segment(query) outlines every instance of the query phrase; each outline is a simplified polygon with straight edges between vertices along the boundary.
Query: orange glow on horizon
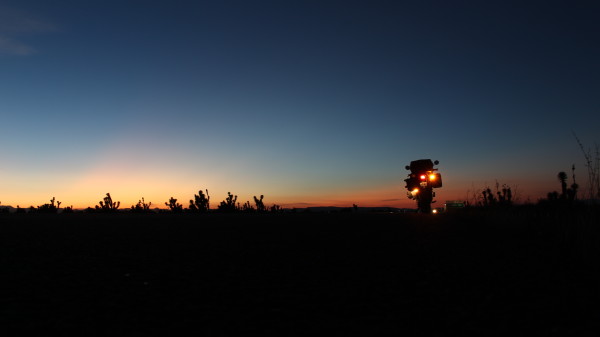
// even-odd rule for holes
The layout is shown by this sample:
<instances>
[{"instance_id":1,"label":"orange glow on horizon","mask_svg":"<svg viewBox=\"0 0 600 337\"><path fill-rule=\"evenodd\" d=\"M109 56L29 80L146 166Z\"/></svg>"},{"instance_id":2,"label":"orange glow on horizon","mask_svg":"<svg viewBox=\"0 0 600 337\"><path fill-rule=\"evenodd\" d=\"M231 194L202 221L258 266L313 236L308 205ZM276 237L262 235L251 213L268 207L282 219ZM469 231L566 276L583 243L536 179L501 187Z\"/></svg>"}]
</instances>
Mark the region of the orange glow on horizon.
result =
<instances>
[{"instance_id":1,"label":"orange glow on horizon","mask_svg":"<svg viewBox=\"0 0 600 337\"><path fill-rule=\"evenodd\" d=\"M189 205L189 200L199 192L189 188L179 189L177 193L170 193L166 191L153 191L153 193L141 193L136 189L129 190L125 189L109 189L103 192L101 187L89 192L24 195L14 198L1 200L0 206L8 206L26 208L39 206L49 202L53 197L62 202L61 208L71 206L75 209L93 208L110 192L114 201L121 201L121 209L127 209L136 204L143 196L147 203L152 202L151 208L167 209L164 203L171 197L176 198L186 209ZM275 204L287 209L313 207L352 207L353 203L361 207L381 207L416 208L415 201L406 198L406 190L395 189L397 190L382 190L362 191L355 194L341 194L316 197L312 197L271 195L265 192L265 205L269 207ZM455 193L447 193L443 189L437 191L437 204L442 205L447 200L460 200L467 201L465 192ZM226 196L226 191L216 191L209 189L211 200L211 209L216 209L218 205ZM254 205L252 195L238 195L238 201L241 205L247 201ZM523 202L529 199L534 202L538 200L522 195L518 201Z\"/></svg>"},{"instance_id":2,"label":"orange glow on horizon","mask_svg":"<svg viewBox=\"0 0 600 337\"><path fill-rule=\"evenodd\" d=\"M175 197L186 209L199 189L208 189L211 197L211 209L216 209L219 203L226 198L228 191L238 196L238 203L243 204L247 201L254 205L253 196L265 195L265 205L269 207L275 204L285 208L326 207L352 207L353 203L361 207L381 207L416 208L415 201L407 198L407 190L401 181L373 186L364 184L357 187L350 184L343 187L322 188L317 190L300 182L281 180L288 184L269 185L267 181L255 181L244 178L232 179L229 174L215 175L202 175L190 170L175 170L166 166L158 166L151 169L145 169L126 163L121 166L119 161L106 161L111 164L98 165L86 173L46 180L39 177L26 177L16 176L3 182L0 197L0 206L8 206L25 208L39 206L50 202L53 197L62 202L61 208L72 206L76 209L94 208L105 196L109 191L114 201L121 201L121 209L127 209L136 204L142 197L152 204L151 208L166 209L165 203L171 197ZM462 181L450 178L444 187L436 190L437 205L442 205L447 200L471 201L474 195L485 186L494 186L489 183ZM513 189L513 196L517 196L516 202L536 201L548 192L547 184L543 181L535 185L525 185L530 181L511 181L509 186L520 186ZM167 172L178 172L172 176Z\"/></svg>"}]
</instances>

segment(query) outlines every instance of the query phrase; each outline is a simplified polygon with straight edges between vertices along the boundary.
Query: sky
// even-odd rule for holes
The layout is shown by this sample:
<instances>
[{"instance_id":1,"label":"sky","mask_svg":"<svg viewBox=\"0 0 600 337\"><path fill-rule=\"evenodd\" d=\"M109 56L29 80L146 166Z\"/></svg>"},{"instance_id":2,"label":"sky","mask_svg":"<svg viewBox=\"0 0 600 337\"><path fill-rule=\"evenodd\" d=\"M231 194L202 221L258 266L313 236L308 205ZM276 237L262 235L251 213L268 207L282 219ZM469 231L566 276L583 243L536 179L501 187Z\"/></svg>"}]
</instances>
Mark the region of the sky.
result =
<instances>
[{"instance_id":1,"label":"sky","mask_svg":"<svg viewBox=\"0 0 600 337\"><path fill-rule=\"evenodd\" d=\"M588 184L584 157L572 133L588 148L599 142L600 100L600 3L591 1L97 1L6 1L0 0L0 203L24 207L47 203L52 197L76 208L96 205L108 191L127 208L143 197L159 208L172 196L186 206L195 193L208 188L213 208L231 192L243 202L263 193L265 203L293 207L320 206L373 206L416 207L404 190L405 166L417 159L439 160L444 186L436 191L438 201L465 199L483 187L508 184L521 202L537 200L560 187L556 173L576 167L576 180L584 191Z\"/></svg>"}]
</instances>

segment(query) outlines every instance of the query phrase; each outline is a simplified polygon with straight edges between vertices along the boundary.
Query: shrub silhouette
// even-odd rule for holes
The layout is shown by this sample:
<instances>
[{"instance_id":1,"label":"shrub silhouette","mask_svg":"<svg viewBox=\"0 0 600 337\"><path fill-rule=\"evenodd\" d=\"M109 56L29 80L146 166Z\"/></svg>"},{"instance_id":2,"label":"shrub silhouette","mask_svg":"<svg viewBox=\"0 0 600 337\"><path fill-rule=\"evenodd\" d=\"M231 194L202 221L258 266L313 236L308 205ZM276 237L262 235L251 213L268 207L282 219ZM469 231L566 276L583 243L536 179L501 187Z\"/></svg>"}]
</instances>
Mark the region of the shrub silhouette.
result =
<instances>
[{"instance_id":1,"label":"shrub silhouette","mask_svg":"<svg viewBox=\"0 0 600 337\"><path fill-rule=\"evenodd\" d=\"M573 164L572 169L572 174L573 182L570 188L567 188L567 180L568 178L566 172L562 171L557 174L557 177L561 185L561 191L560 195L557 191L549 192L547 195L547 201L554 203L573 204L577 199L578 184L575 181L575 167Z\"/></svg>"},{"instance_id":2,"label":"shrub silhouette","mask_svg":"<svg viewBox=\"0 0 600 337\"><path fill-rule=\"evenodd\" d=\"M557 201L559 200L559 196L558 192L554 191L553 192L549 192L547 195L547 199L550 201Z\"/></svg>"},{"instance_id":3,"label":"shrub silhouette","mask_svg":"<svg viewBox=\"0 0 600 337\"><path fill-rule=\"evenodd\" d=\"M256 210L259 212L265 212L266 210L266 208L263 202L264 195L260 195L260 199L255 196L254 197L253 196L256 207Z\"/></svg>"},{"instance_id":4,"label":"shrub silhouette","mask_svg":"<svg viewBox=\"0 0 600 337\"><path fill-rule=\"evenodd\" d=\"M593 154L590 148L586 150L577 135L573 131L573 134L584 156L586 162L585 166L587 167L588 172L589 194L589 199L592 200L600 199L600 146L597 144L595 144L595 150Z\"/></svg>"},{"instance_id":5,"label":"shrub silhouette","mask_svg":"<svg viewBox=\"0 0 600 337\"><path fill-rule=\"evenodd\" d=\"M229 192L228 191L228 196L225 200L221 201L220 205L218 206L218 210L222 211L223 212L234 212L238 210L239 206L236 206L237 199L237 195L233 195Z\"/></svg>"},{"instance_id":6,"label":"shrub silhouette","mask_svg":"<svg viewBox=\"0 0 600 337\"><path fill-rule=\"evenodd\" d=\"M194 195L194 200L190 200L189 209L190 211L202 213L208 212L210 208L210 198L207 188L206 190L206 195L204 195L203 191L199 189L199 193Z\"/></svg>"},{"instance_id":7,"label":"shrub silhouette","mask_svg":"<svg viewBox=\"0 0 600 337\"><path fill-rule=\"evenodd\" d=\"M572 168L572 176L573 182L570 189L567 189L567 199L571 201L572 202L576 200L577 198L577 193L579 186L576 182L575 177L575 166L573 163Z\"/></svg>"},{"instance_id":8,"label":"shrub silhouette","mask_svg":"<svg viewBox=\"0 0 600 337\"><path fill-rule=\"evenodd\" d=\"M495 195L489 187L484 188L482 192L482 200L481 205L485 207L504 206L511 206L513 197L511 188L505 184L502 185L502 189L499 188L499 184L500 183L496 182L496 191Z\"/></svg>"},{"instance_id":9,"label":"shrub silhouette","mask_svg":"<svg viewBox=\"0 0 600 337\"><path fill-rule=\"evenodd\" d=\"M50 203L47 203L40 206L37 206L37 212L42 213L57 213L57 212L60 207L61 202L56 200L54 196L50 201Z\"/></svg>"},{"instance_id":10,"label":"shrub silhouette","mask_svg":"<svg viewBox=\"0 0 600 337\"><path fill-rule=\"evenodd\" d=\"M486 207L494 206L495 205L497 201L489 186L482 191L482 193L483 199L482 197L483 206Z\"/></svg>"},{"instance_id":11,"label":"shrub silhouette","mask_svg":"<svg viewBox=\"0 0 600 337\"><path fill-rule=\"evenodd\" d=\"M504 184L501 190L501 193L499 190L497 193L500 206L501 205L508 206L512 205L512 193L511 188Z\"/></svg>"},{"instance_id":12,"label":"shrub silhouette","mask_svg":"<svg viewBox=\"0 0 600 337\"><path fill-rule=\"evenodd\" d=\"M151 202L147 203L145 203L145 201L144 197L142 197L135 206L131 206L131 210L134 212L138 212L142 213L145 212L149 212L152 204Z\"/></svg>"},{"instance_id":13,"label":"shrub silhouette","mask_svg":"<svg viewBox=\"0 0 600 337\"><path fill-rule=\"evenodd\" d=\"M175 213L182 212L183 210L183 208L181 204L177 203L177 199L171 197L168 202L165 202L165 205L168 206L171 211Z\"/></svg>"},{"instance_id":14,"label":"shrub silhouette","mask_svg":"<svg viewBox=\"0 0 600 337\"><path fill-rule=\"evenodd\" d=\"M243 207L240 209L244 212L249 213L251 213L255 211L255 208L251 205L249 201L245 201L247 202L241 206Z\"/></svg>"},{"instance_id":15,"label":"shrub silhouette","mask_svg":"<svg viewBox=\"0 0 600 337\"><path fill-rule=\"evenodd\" d=\"M563 201L564 200L567 198L567 174L563 171L562 171L558 173L557 177L561 184L561 193L560 197Z\"/></svg>"},{"instance_id":16,"label":"shrub silhouette","mask_svg":"<svg viewBox=\"0 0 600 337\"><path fill-rule=\"evenodd\" d=\"M111 196L110 193L106 193L106 197L103 200L98 203L100 204L95 206L95 209L100 211L109 212L117 211L120 206L120 201L114 202L113 201Z\"/></svg>"}]
</instances>

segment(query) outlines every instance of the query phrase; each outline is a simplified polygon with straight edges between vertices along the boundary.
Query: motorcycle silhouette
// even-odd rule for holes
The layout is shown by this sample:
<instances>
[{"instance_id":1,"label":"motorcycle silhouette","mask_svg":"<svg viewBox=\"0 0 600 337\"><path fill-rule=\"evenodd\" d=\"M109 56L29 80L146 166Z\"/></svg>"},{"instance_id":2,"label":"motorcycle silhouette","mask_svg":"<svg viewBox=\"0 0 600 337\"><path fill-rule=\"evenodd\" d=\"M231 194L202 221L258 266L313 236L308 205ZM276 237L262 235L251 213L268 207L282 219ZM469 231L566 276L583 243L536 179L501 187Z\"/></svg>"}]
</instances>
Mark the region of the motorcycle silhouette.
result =
<instances>
[{"instance_id":1,"label":"motorcycle silhouette","mask_svg":"<svg viewBox=\"0 0 600 337\"><path fill-rule=\"evenodd\" d=\"M442 187L442 179L441 175L438 171L438 169L434 169L434 165L438 165L439 161L432 162L430 159L421 159L419 160L411 161L411 163L405 167L410 173L405 181L408 192L407 194L409 199L415 199L417 202L418 212L425 213L431 213L432 209L431 204L436 202L432 199L436 196L433 189Z\"/></svg>"}]
</instances>

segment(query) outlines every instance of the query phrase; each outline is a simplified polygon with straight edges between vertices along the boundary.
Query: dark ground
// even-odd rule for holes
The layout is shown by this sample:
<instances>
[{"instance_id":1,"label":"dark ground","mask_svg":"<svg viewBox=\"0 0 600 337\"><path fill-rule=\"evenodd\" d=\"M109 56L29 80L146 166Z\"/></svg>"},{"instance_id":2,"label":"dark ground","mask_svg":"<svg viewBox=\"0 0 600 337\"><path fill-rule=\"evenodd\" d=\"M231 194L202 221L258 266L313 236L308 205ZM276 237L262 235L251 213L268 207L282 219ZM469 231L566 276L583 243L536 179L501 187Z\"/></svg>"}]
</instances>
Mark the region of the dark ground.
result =
<instances>
[{"instance_id":1,"label":"dark ground","mask_svg":"<svg viewBox=\"0 0 600 337\"><path fill-rule=\"evenodd\" d=\"M2 285L0 295L0 332L3 336L46 335L110 336L189 335L203 333L208 336L354 335L379 335L434 336L475 333L485 336L525 335L530 336L597 336L600 331L600 296L596 263L574 258L547 232L529 224L510 224L504 227L484 216L456 215L425 216L417 214L270 214L260 215L80 214L34 215L9 214L0 216L0 253Z\"/></svg>"}]
</instances>

